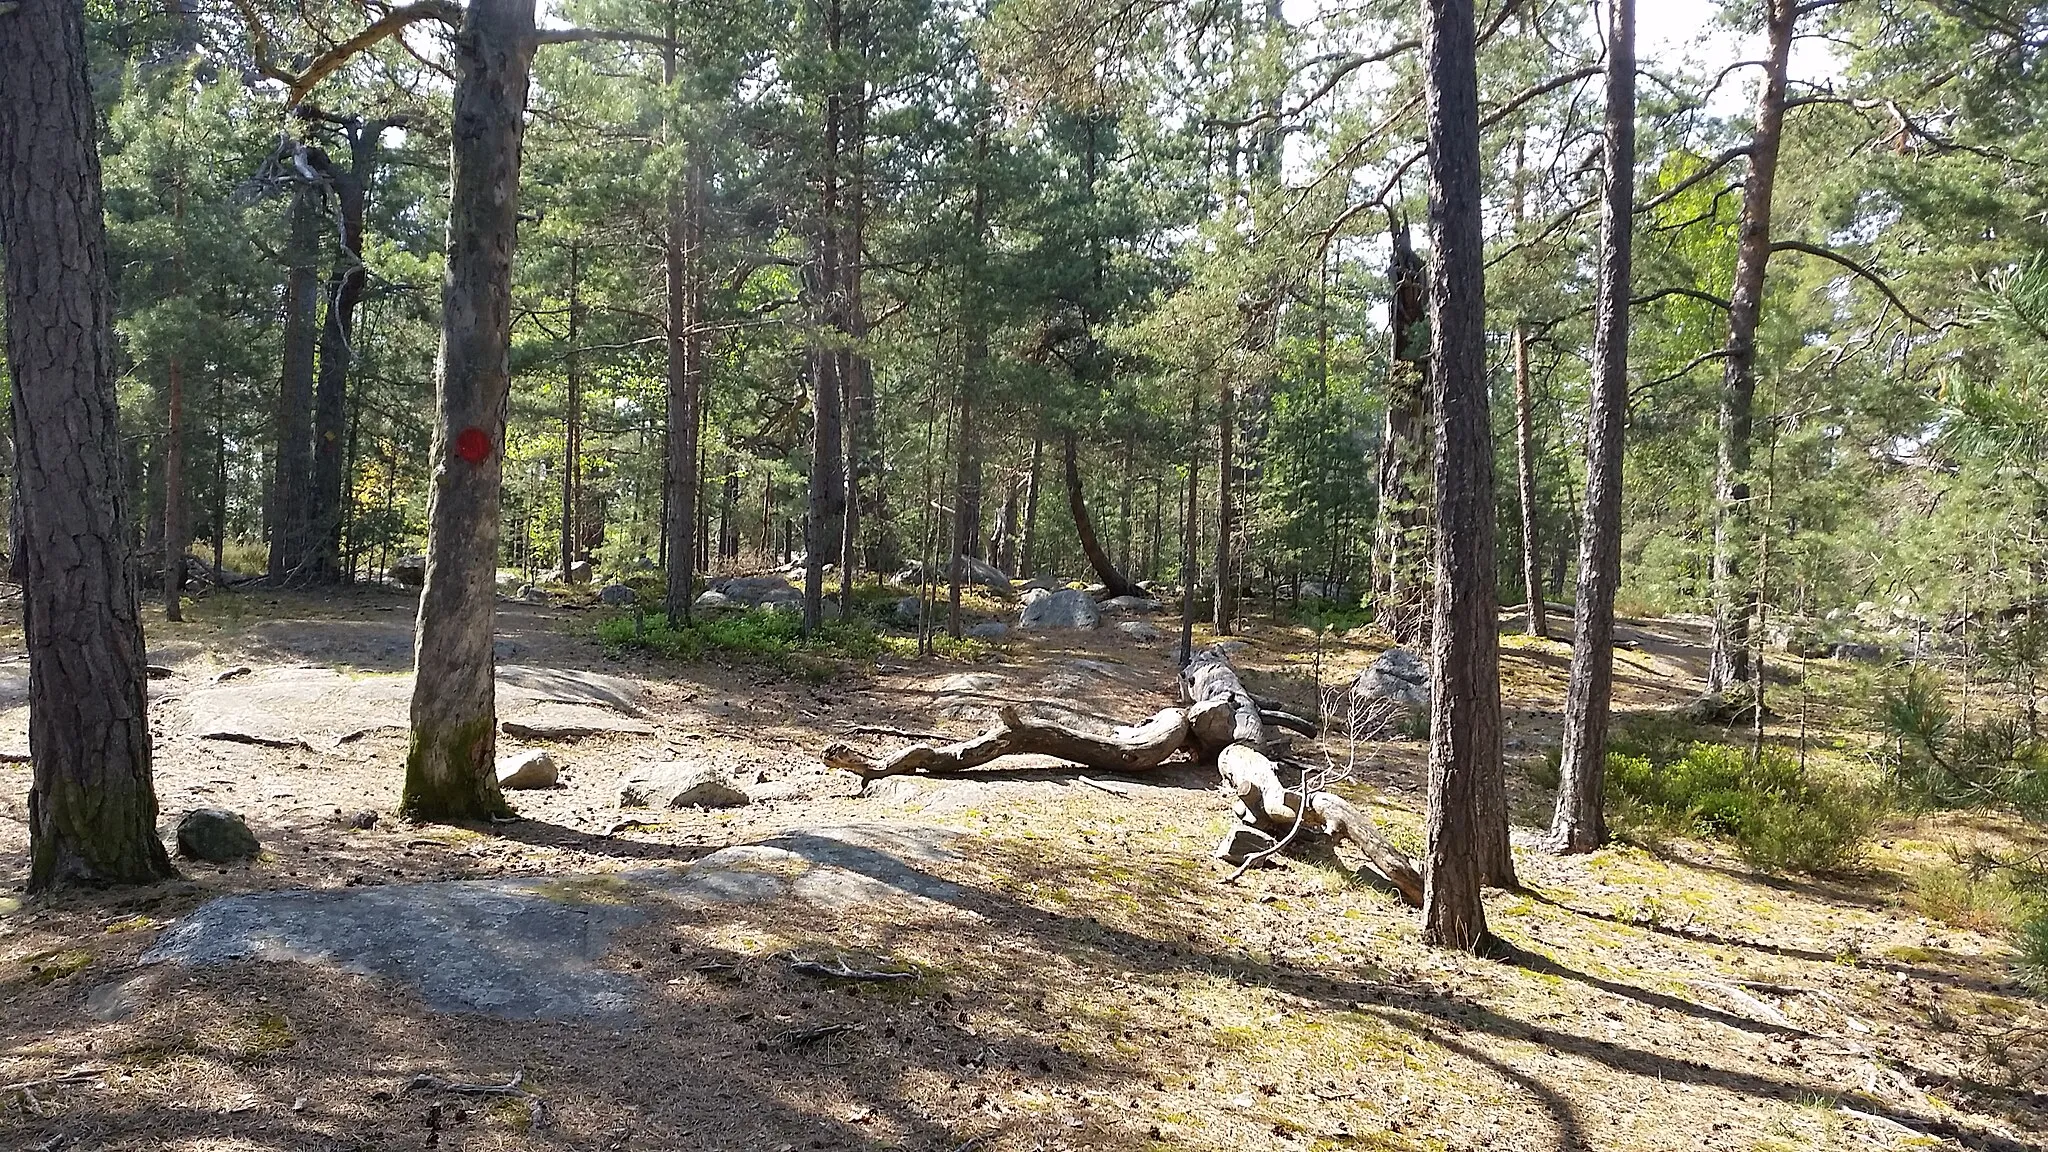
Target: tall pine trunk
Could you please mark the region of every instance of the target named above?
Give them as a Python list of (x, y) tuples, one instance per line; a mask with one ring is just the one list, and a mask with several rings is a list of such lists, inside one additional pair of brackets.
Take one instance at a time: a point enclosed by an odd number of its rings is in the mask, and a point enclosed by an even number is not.
[[(666, 300), (666, 456), (664, 506), (666, 550), (665, 610), (670, 622), (686, 623), (690, 621), (695, 591), (699, 481), (698, 445), (701, 380), (700, 292), (702, 167), (695, 142), (686, 145), (686, 157), (680, 187), (670, 187), (666, 201), (667, 217), (663, 251)], [(672, 89), (679, 75), (678, 49), (673, 36), (663, 49), (664, 84)]]
[(1034, 435), (1024, 498), (1023, 518), (1019, 534), (1019, 549), (1014, 574), (1024, 577), (1032, 576), (1037, 559), (1036, 550), (1039, 540), (1037, 531), (1039, 502), (1041, 493), (1044, 443), (1043, 418), (1041, 413)]
[(1714, 617), (1706, 691), (1714, 694), (1750, 677), (1748, 648), (1753, 589), (1744, 569), (1749, 543), (1750, 472), (1756, 383), (1756, 338), (1771, 247), (1771, 215), (1785, 110), (1789, 55), (1799, 8), (1797, 0), (1767, 0), (1765, 76), (1760, 89), (1738, 229), (1736, 265), (1730, 295), (1729, 331), (1719, 409), (1714, 542), (1710, 583)]
[(0, 19), (0, 252), (4, 252), (6, 348), (14, 426), (15, 474), (13, 533), (29, 664), (31, 783), (28, 801), (31, 889), (155, 881), (174, 874), (155, 828), (158, 809), (153, 783), (139, 598), (129, 536), (118, 417), (96, 117), (88, 80), (83, 5), (73, 0), (22, 0)]
[(1620, 580), (1623, 459), (1627, 409), (1635, 143), (1634, 0), (1611, 0), (1609, 15), (1605, 141), (1606, 165), (1593, 353), (1593, 384), (1588, 422), (1587, 479), (1581, 540), (1573, 653), (1566, 696), (1559, 790), (1547, 845), (1556, 852), (1587, 852), (1605, 843), (1604, 764), (1610, 717), (1613, 657), (1614, 606)]
[[(835, 88), (826, 96), (820, 158), (820, 204), (807, 287), (813, 298), (815, 332), (809, 357), (814, 418), (810, 481), (804, 526), (805, 557), (804, 634), (813, 635), (822, 624), (825, 570), (829, 557), (836, 559), (843, 541), (846, 500), (842, 414), (844, 388), (838, 344), (845, 331), (845, 300), (841, 266), (840, 162), (845, 124), (843, 92)], [(825, 16), (826, 49), (835, 55), (841, 50), (843, 15), (841, 0), (828, 0)]]
[(571, 575), (578, 551), (578, 510), (581, 485), (582, 395), (581, 359), (579, 346), (581, 335), (581, 310), (580, 287), (581, 257), (580, 246), (572, 241), (568, 249), (568, 307), (565, 373), (564, 447), (561, 474), (561, 509), (559, 565), (564, 583), (574, 583)]
[(1493, 455), (1485, 360), (1484, 260), (1474, 15), (1471, 0), (1427, 0), (1422, 14), (1429, 161), (1431, 373), (1438, 427), (1434, 468), (1437, 579), (1432, 644), (1435, 679), (1432, 706), (1423, 937), (1429, 944), (1477, 949), (1488, 937), (1479, 886), (1513, 880), (1504, 827), (1493, 827), (1502, 771), (1495, 580)]
[(1235, 460), (1234, 448), (1235, 392), (1232, 383), (1226, 379), (1219, 384), (1218, 420), (1217, 535), (1215, 546), (1215, 585), (1213, 591), (1212, 620), (1218, 636), (1231, 635), (1235, 606), (1234, 589), (1231, 572), (1233, 559), (1232, 538), (1235, 526), (1234, 484)]
[(184, 485), (184, 375), (181, 355), (174, 353), (168, 358), (166, 400), (166, 433), (163, 468), (163, 590), (166, 621), (182, 622), (181, 596), (185, 575), (185, 551), (189, 535), (185, 514)]
[(318, 183), (295, 177), (292, 182), (288, 214), (287, 280), (284, 301), (283, 352), (276, 420), (277, 446), (273, 484), (272, 534), (267, 571), (275, 582), (302, 576), (301, 567), (309, 558), (314, 457), (312, 419), (315, 395), (315, 348), (319, 298), (317, 266), (320, 243), (320, 207), (325, 194)]
[(451, 189), (439, 359), (426, 577), (417, 619), (416, 673), (402, 812), (415, 819), (482, 819), (507, 813), (494, 770), (496, 724), (493, 631), (504, 439), (510, 379), (511, 275), (517, 236), (519, 169), (529, 74), (535, 46), (535, 0), (469, 0), (455, 42), (456, 83), (452, 103)]
[(1528, 324), (1518, 321), (1513, 331), (1514, 385), (1516, 409), (1516, 436), (1517, 482), (1521, 521), (1521, 564), (1524, 583), (1526, 634), (1533, 637), (1548, 637), (1547, 607), (1542, 588), (1535, 467), (1535, 439), (1531, 390)]

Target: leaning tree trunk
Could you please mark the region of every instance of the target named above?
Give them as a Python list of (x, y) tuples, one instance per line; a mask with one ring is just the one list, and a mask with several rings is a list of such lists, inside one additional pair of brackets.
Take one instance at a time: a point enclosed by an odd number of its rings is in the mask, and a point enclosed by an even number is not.
[(529, 73), (535, 46), (535, 0), (469, 0), (455, 44), (458, 78), (453, 95), (450, 208), (437, 391), (427, 567), (417, 622), (416, 679), (411, 708), (411, 739), (401, 811), (415, 819), (482, 819), (507, 813), (494, 770), (496, 722), (493, 634), (504, 437), (510, 380), (511, 276), (517, 237), (519, 168)]
[(1766, 27), (1768, 45), (1738, 229), (1736, 265), (1730, 294), (1729, 327), (1719, 412), (1711, 591), (1714, 619), (1706, 687), (1710, 694), (1727, 690), (1734, 682), (1749, 680), (1748, 635), (1753, 590), (1743, 570), (1749, 544), (1749, 483), (1756, 383), (1756, 338), (1771, 247), (1771, 212), (1785, 110), (1789, 54), (1799, 8), (1798, 0), (1768, 0)]
[(1634, 0), (1612, 0), (1609, 10), (1605, 180), (1593, 355), (1593, 384), (1588, 424), (1588, 463), (1572, 657), (1565, 706), (1559, 792), (1547, 846), (1558, 852), (1587, 852), (1605, 843), (1604, 764), (1610, 713), (1613, 658), (1614, 607), (1620, 579), (1623, 457), (1627, 405), (1635, 148)]
[(1420, 644), (1428, 640), (1430, 581), (1429, 445), (1427, 275), (1404, 226), (1391, 230), (1393, 254), (1390, 269), (1393, 355), (1388, 374), (1385, 419), (1378, 468), (1378, 516), (1374, 548), (1374, 611), (1381, 628), (1401, 644)]
[(1197, 522), (1199, 501), (1199, 478), (1201, 458), (1200, 415), (1200, 388), (1190, 388), (1188, 474), (1185, 498), (1180, 566), (1181, 588), (1181, 622), (1176, 662), (1184, 669), (1193, 661), (1193, 626), (1195, 621), (1198, 566)]
[(1106, 596), (1111, 598), (1128, 595), (1139, 596), (1145, 595), (1115, 565), (1098, 538), (1095, 527), (1088, 511), (1078, 461), (1077, 434), (1069, 428), (1064, 439), (1064, 470), (1070, 508), (1084, 553), (1097, 576), (1107, 589)]
[(1430, 205), (1430, 292), (1432, 392), (1439, 421), (1434, 470), (1437, 587), (1433, 623), (1433, 691), (1423, 939), (1437, 945), (1475, 950), (1488, 938), (1479, 886), (1513, 879), (1501, 814), (1491, 810), (1501, 789), (1502, 760), (1495, 584), (1493, 455), (1485, 363), (1484, 260), (1474, 17), (1471, 0), (1429, 0), (1423, 10)]
[(277, 436), (271, 543), (267, 570), (274, 581), (282, 581), (296, 576), (309, 557), (314, 456), (312, 422), (315, 393), (315, 345), (319, 298), (317, 267), (320, 233), (320, 201), (325, 197), (317, 183), (295, 177), (291, 187), (287, 281), (284, 302), (283, 354), (276, 424)]
[(83, 5), (70, 0), (22, 0), (0, 19), (0, 252), (4, 252), (6, 346), (15, 442), (14, 542), (28, 655), (32, 778), (28, 801), (30, 888), (151, 882), (174, 874), (157, 834), (138, 592), (126, 516), (95, 112), (87, 76)]
[(1004, 569), (1020, 576), (1032, 575), (1036, 559), (1038, 511), (1041, 491), (1044, 441), (1042, 413), (1035, 431), (1024, 497), (1023, 519), (1019, 532), (1019, 545), (1015, 567)]

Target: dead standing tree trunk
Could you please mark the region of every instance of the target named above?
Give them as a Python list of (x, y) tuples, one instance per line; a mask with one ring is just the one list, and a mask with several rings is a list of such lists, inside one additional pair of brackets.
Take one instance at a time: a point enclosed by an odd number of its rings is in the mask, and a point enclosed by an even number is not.
[(494, 771), (496, 722), (493, 629), (504, 432), (508, 405), (512, 266), (517, 237), (517, 193), (528, 79), (536, 45), (535, 0), (470, 0), (454, 41), (458, 77), (453, 96), (450, 209), (439, 365), (427, 571), (417, 623), (416, 674), (402, 812), (417, 819), (482, 819), (507, 813)]
[(67, 0), (22, 0), (0, 19), (0, 251), (4, 251), (6, 342), (15, 436), (14, 540), (28, 653), (32, 781), (29, 795), (30, 889), (154, 881), (174, 874), (155, 829), (157, 814), (146, 711), (145, 661), (135, 569), (129, 554), (95, 115), (87, 74), (83, 5)]
[(1766, 0), (1767, 50), (1738, 228), (1736, 265), (1729, 298), (1729, 331), (1720, 401), (1711, 589), (1714, 619), (1706, 688), (1709, 694), (1725, 692), (1735, 683), (1749, 680), (1748, 633), (1753, 588), (1742, 570), (1748, 542), (1750, 472), (1756, 381), (1756, 336), (1771, 251), (1771, 213), (1786, 104), (1789, 53), (1800, 8), (1798, 0)]
[(1391, 316), (1393, 353), (1388, 375), (1385, 419), (1378, 470), (1379, 511), (1374, 544), (1374, 605), (1379, 625), (1399, 643), (1413, 645), (1427, 641), (1429, 625), (1430, 558), (1428, 357), (1426, 269), (1415, 253), (1405, 225), (1393, 229), (1390, 280), (1393, 285)]
[(312, 487), (308, 516), (312, 553), (311, 578), (323, 582), (342, 581), (341, 534), (349, 513), (345, 428), (348, 418), (348, 382), (354, 351), (355, 317), (363, 295), (366, 278), (362, 259), (367, 191), (375, 176), (380, 137), (386, 122), (349, 119), (340, 124), (351, 155), (346, 172), (329, 166), (325, 172), (335, 188), (339, 222), (338, 242), (324, 292), (325, 310), (319, 341), (318, 375), (314, 394)]
[(1547, 846), (1557, 852), (1587, 852), (1604, 844), (1604, 763), (1610, 714), (1613, 661), (1614, 606), (1620, 578), (1623, 457), (1628, 397), (1627, 360), (1629, 334), (1635, 149), (1634, 0), (1612, 0), (1609, 10), (1605, 180), (1588, 435), (1588, 471), (1581, 542), (1574, 641), (1565, 706), (1559, 789)]

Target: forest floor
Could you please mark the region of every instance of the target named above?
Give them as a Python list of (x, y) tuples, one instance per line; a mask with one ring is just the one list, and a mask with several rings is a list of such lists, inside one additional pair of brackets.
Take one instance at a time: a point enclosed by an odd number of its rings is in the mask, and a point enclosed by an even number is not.
[[(150, 621), (158, 786), (166, 827), (195, 806), (243, 813), (266, 847), (247, 867), (185, 866), (187, 879), (145, 891), (23, 902), (28, 766), (0, 764), (0, 1149), (976, 1149), (1593, 1149), (2022, 1148), (2048, 1145), (2048, 1096), (2027, 1085), (2045, 1016), (2012, 980), (2000, 939), (1921, 917), (1907, 900), (1914, 868), (1960, 845), (2025, 839), (2025, 829), (1994, 815), (1898, 819), (1882, 828), (1859, 872), (1830, 878), (1767, 879), (1714, 846), (1685, 842), (1554, 859), (1530, 847), (1549, 799), (1525, 774), (1556, 742), (1568, 647), (1509, 636), (1502, 655), (1521, 891), (1490, 893), (1486, 913), (1508, 956), (1486, 960), (1421, 947), (1415, 912), (1313, 850), (1230, 883), (1209, 855), (1231, 818), (1212, 772), (1177, 764), (1139, 778), (994, 769), (956, 780), (901, 779), (868, 788), (817, 763), (833, 740), (886, 751), (903, 740), (859, 728), (970, 734), (1006, 699), (1056, 698), (1132, 722), (1174, 702), (1172, 647), (1104, 632), (1010, 639), (976, 665), (885, 660), (878, 670), (817, 683), (757, 665), (677, 664), (605, 650), (591, 610), (501, 606), (501, 662), (602, 672), (638, 686), (642, 729), (550, 745), (565, 768), (560, 788), (511, 794), (523, 819), (483, 830), (404, 824), (395, 818), (405, 733), (383, 726), (276, 747), (206, 737), (192, 710), (223, 671), (312, 665), (374, 689), (409, 666), (411, 598), (370, 590), (323, 596), (239, 592), (200, 601), (182, 626)], [(433, 1010), (417, 988), (316, 963), (140, 964), (145, 949), (207, 901), (226, 894), (530, 876), (561, 903), (628, 911), (595, 965), (634, 991), (625, 1012), (584, 1019), (509, 1020)], [(731, 846), (839, 825), (950, 830), (947, 850), (909, 863), (938, 883), (905, 900), (677, 902), (641, 879)], [(1697, 694), (1701, 652), (1691, 624), (1657, 620), (1624, 628), (1617, 686), (1623, 711), (1669, 708)], [(731, 769), (756, 799), (741, 809), (637, 813), (652, 824), (619, 827), (618, 781), (637, 765), (680, 758)], [(1280, 692), (1350, 677), (1382, 647), (1361, 634), (1318, 645), (1307, 630), (1260, 621), (1235, 657)], [(1397, 741), (1363, 747), (1354, 793), (1398, 843), (1420, 844), (1424, 745)], [(22, 742), (21, 656), (0, 660), (0, 750)], [(804, 974), (790, 956), (919, 974), (912, 980), (862, 983)], [(1806, 718), (1815, 749), (1854, 744), (1852, 700)], [(517, 1075), (523, 1094), (469, 1095), (407, 1085), (418, 1074), (477, 1085)], [(382, 814), (367, 830), (347, 823), (362, 808)]]

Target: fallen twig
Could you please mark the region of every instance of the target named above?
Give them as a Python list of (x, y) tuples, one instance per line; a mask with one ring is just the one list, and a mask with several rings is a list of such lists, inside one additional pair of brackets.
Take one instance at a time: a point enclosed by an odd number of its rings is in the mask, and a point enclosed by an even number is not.
[(509, 1080), (502, 1084), (456, 1082), (428, 1074), (418, 1074), (406, 1081), (400, 1090), (402, 1095), (417, 1090), (429, 1090), (453, 1095), (517, 1098), (527, 1102), (531, 1126), (538, 1128), (546, 1125), (547, 1116), (545, 1100), (523, 1088), (523, 1071), (515, 1072)]
[(1076, 781), (1083, 785), (1095, 788), (1113, 795), (1127, 798), (1132, 795), (1128, 788), (1118, 784), (1099, 781), (1086, 776), (1077, 776)]
[(800, 958), (785, 954), (785, 958), (791, 970), (801, 974), (857, 981), (891, 981), (916, 979), (919, 974), (915, 969), (904, 971), (854, 969), (841, 960), (836, 965)]
[(831, 1036), (865, 1031), (865, 1024), (851, 1022), (835, 1022), (821, 1025), (784, 1031), (775, 1037), (775, 1043), (788, 1047), (807, 1047)]
[(0, 1085), (0, 1093), (9, 1093), (26, 1091), (55, 1084), (77, 1082), (92, 1079), (104, 1074), (108, 1069), (104, 1066), (83, 1066), (47, 1077), (4, 1085)]

